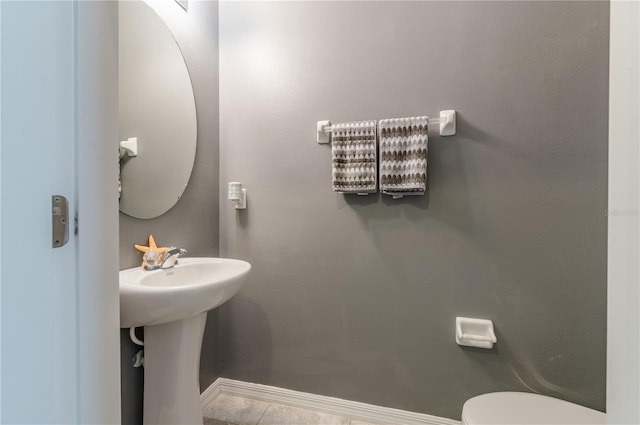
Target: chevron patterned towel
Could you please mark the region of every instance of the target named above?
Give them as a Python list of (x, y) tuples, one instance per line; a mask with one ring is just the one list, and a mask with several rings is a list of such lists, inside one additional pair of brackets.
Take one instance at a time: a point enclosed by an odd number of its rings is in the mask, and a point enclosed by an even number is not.
[(343, 193), (355, 193), (362, 194), (373, 193), (377, 191), (376, 123), (375, 121), (356, 122), (333, 124), (331, 137), (332, 149), (332, 175), (333, 191)]
[(427, 170), (428, 136), (427, 137), (428, 116), (379, 120), (380, 146), (380, 187), (382, 192), (392, 196), (396, 199), (406, 195), (422, 195), (426, 192)]

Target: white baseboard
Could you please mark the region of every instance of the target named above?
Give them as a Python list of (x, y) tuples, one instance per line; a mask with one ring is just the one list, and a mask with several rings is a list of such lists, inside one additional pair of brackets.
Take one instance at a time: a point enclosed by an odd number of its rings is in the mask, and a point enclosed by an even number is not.
[(219, 378), (201, 394), (201, 404), (203, 409), (220, 394), (226, 394), (294, 407), (328, 413), (347, 417), (351, 419), (388, 425), (460, 425), (459, 421), (425, 414), (417, 413), (325, 396), (318, 395), (258, 384), (244, 382), (223, 378)]

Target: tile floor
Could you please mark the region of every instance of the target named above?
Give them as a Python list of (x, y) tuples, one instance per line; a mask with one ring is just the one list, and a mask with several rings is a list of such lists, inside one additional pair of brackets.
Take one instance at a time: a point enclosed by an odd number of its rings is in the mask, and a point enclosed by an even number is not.
[(224, 394), (221, 394), (204, 409), (204, 425), (377, 425), (371, 423), (354, 420), (346, 417), (286, 406)]

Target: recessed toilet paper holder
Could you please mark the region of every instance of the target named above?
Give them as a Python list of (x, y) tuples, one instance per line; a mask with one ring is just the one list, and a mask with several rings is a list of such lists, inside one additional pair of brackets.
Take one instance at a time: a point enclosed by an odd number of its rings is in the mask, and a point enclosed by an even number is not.
[(479, 348), (491, 349), (497, 340), (494, 330), (493, 323), (491, 320), (471, 318), (461, 317), (456, 317), (456, 329), (455, 336), (457, 345), (468, 346)]

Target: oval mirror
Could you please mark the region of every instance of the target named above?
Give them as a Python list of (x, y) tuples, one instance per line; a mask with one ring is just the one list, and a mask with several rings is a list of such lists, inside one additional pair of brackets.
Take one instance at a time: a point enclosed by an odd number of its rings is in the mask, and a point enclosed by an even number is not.
[(196, 112), (192, 86), (186, 65), (180, 50), (169, 29), (158, 15), (142, 1), (119, 2), (119, 134), (121, 142), (137, 137), (137, 156), (121, 153), (121, 187), (120, 210), (130, 216), (148, 219), (162, 215), (175, 205), (182, 195), (190, 178), (196, 151)]

